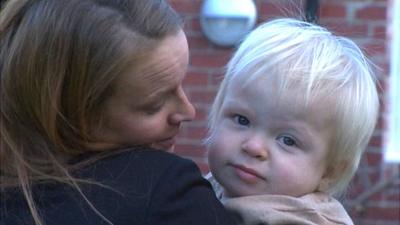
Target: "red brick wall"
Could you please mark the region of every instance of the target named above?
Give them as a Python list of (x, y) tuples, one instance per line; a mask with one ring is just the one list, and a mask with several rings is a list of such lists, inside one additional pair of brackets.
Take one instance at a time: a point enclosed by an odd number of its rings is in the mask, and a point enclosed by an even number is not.
[[(361, 46), (372, 61), (382, 69), (377, 69), (382, 89), (382, 114), (375, 132), (355, 178), (350, 188), (346, 199), (342, 200), (354, 220), (355, 224), (364, 225), (400, 225), (400, 183), (392, 179), (392, 175), (399, 170), (399, 166), (392, 166), (384, 164), (382, 154), (382, 135), (385, 127), (384, 122), (385, 103), (384, 98), (386, 92), (389, 63), (387, 51), (390, 47), (387, 40), (387, 13), (391, 0), (320, 0), (319, 21), (321, 25), (326, 26), (337, 34), (346, 36), (354, 40)], [(186, 20), (185, 30), (188, 38), (191, 55), (191, 62), (185, 84), (185, 88), (197, 110), (197, 115), (194, 121), (184, 126), (175, 151), (177, 154), (194, 159), (204, 174), (208, 171), (207, 163), (205, 158), (206, 152), (201, 140), (206, 136), (206, 118), (208, 111), (224, 72), (224, 67), (234, 50), (233, 48), (221, 48), (214, 45), (205, 38), (201, 30), (198, 17), (203, 0), (169, 0), (173, 6)], [(299, 12), (303, 7), (305, 1), (289, 0), (255, 0), (258, 13), (258, 22), (262, 22), (275, 17), (290, 16), (298, 16)]]

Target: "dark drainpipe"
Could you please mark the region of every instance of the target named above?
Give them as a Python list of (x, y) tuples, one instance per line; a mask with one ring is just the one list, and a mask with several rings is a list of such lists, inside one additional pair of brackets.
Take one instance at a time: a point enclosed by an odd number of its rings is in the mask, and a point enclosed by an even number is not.
[(307, 22), (316, 23), (317, 25), (318, 21), (319, 0), (306, 0), (305, 9), (305, 18)]

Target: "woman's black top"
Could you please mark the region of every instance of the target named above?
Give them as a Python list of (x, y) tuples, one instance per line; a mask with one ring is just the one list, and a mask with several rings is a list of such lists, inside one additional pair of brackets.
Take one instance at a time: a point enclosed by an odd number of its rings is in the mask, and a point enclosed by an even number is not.
[[(82, 192), (95, 208), (91, 208), (79, 192), (75, 189), (64, 184), (40, 184), (33, 186), (33, 194), (37, 207), (45, 225), (89, 225), (108, 224), (94, 211), (96, 210), (115, 225), (228, 225), (232, 225), (229, 216), (215, 196), (209, 183), (201, 175), (196, 165), (191, 161), (166, 152), (146, 149), (136, 150), (134, 149), (101, 159), (75, 174), (78, 178), (87, 179), (101, 183), (103, 186), (95, 184), (87, 184), (81, 185)], [(24, 197), (19, 189), (8, 189), (1, 193), (1, 205), (0, 225), (30, 225), (34, 224)]]

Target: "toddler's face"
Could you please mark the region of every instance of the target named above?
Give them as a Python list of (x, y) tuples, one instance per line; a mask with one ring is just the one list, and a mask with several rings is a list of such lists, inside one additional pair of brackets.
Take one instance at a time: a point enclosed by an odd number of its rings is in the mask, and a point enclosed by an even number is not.
[(214, 176), (225, 189), (227, 195), (231, 197), (265, 194), (273, 194), (288, 195), (297, 197), (315, 191), (324, 177), (327, 165), (327, 156), (332, 130), (331, 115), (329, 105), (325, 102), (311, 102), (307, 111), (298, 106), (303, 94), (295, 89), (287, 90), (285, 98), (278, 98), (275, 85), (271, 82), (258, 82), (244, 87), (243, 82), (235, 81), (229, 87), (213, 134), (208, 145), (209, 151), (209, 165)]
[(146, 145), (165, 150), (172, 150), (174, 146), (176, 137), (180, 128), (181, 122), (193, 119), (196, 111), (188, 100), (182, 88), (182, 82), (185, 76), (188, 63), (188, 49), (186, 36), (181, 32), (174, 36), (167, 37), (150, 55), (137, 65), (128, 73), (122, 75), (116, 87), (116, 93), (108, 99), (105, 105), (105, 121), (100, 128), (95, 131), (95, 135), (98, 141), (117, 146), (124, 145)]

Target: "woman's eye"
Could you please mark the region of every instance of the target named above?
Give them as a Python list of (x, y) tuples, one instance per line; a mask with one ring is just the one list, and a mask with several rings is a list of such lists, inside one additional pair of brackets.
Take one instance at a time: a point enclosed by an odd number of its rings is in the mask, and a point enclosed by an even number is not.
[(243, 126), (245, 126), (249, 125), (250, 121), (245, 117), (240, 115), (235, 115), (234, 119), (236, 120), (234, 121)]
[(152, 104), (147, 107), (144, 109), (145, 111), (148, 115), (152, 115), (155, 114), (161, 110), (164, 104), (164, 102), (158, 102), (153, 104)]
[(279, 141), (288, 146), (296, 146), (297, 144), (295, 139), (291, 137), (287, 136), (282, 136), (278, 138)]

